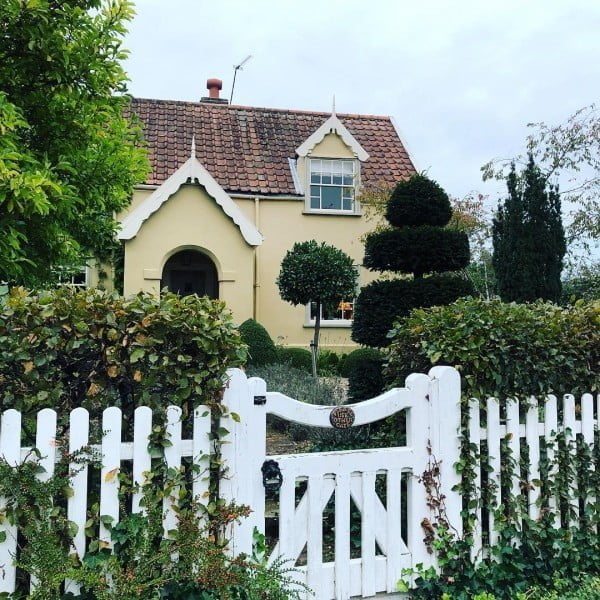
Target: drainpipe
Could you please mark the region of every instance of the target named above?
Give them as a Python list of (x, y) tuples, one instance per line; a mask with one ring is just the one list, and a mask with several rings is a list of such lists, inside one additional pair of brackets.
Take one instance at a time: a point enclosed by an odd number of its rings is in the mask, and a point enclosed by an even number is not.
[[(254, 247), (254, 272), (253, 295), (253, 320), (260, 321), (259, 306), (260, 276), (260, 245)], [(260, 231), (260, 201), (259, 197), (254, 197), (254, 223), (257, 229)]]

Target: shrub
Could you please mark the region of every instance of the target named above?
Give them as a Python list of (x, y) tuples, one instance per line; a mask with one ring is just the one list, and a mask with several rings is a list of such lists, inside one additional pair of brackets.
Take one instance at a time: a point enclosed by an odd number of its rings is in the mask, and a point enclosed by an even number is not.
[(267, 331), (261, 324), (252, 319), (248, 319), (240, 325), (239, 330), (243, 342), (248, 346), (249, 364), (256, 365), (262, 365), (277, 362), (278, 357), (275, 345)]
[(351, 352), (348, 356), (344, 364), (344, 376), (349, 379), (349, 398), (353, 401), (359, 401), (372, 398), (380, 394), (384, 389), (384, 382), (382, 373), (384, 361), (384, 356), (379, 350), (372, 348), (360, 348)]
[(427, 224), (437, 226), (444, 226), (449, 222), (452, 214), (450, 200), (444, 190), (434, 181), (421, 174), (417, 174), (408, 179), (399, 183), (394, 190), (388, 203), (386, 214), (386, 218), (393, 227), (418, 226)]
[(434, 365), (452, 365), (458, 368), (462, 376), (463, 394), (467, 397), (485, 398), (492, 395), (501, 398), (552, 393), (559, 394), (598, 391), (600, 383), (600, 303), (578, 303), (574, 306), (566, 308), (543, 302), (525, 305), (503, 303), (498, 300), (462, 299), (449, 306), (414, 310), (408, 318), (397, 323), (394, 329), (387, 370), (386, 379), (393, 384), (402, 385), (406, 376), (412, 372), (425, 372)]
[(248, 368), (248, 377), (259, 377), (265, 380), (269, 391), (276, 391), (302, 402), (319, 405), (333, 405), (340, 404), (342, 400), (342, 391), (338, 383), (332, 380), (323, 381), (313, 378), (309, 370), (296, 368), (289, 363), (258, 366), (252, 366)]
[(344, 363), (346, 355), (337, 353), (330, 350), (320, 350), (318, 356), (317, 362), (319, 375), (324, 376), (339, 376), (341, 365)]
[(364, 266), (372, 270), (411, 273), (418, 275), (430, 272), (443, 272), (460, 270), (468, 265), (470, 257), (468, 238), (461, 232), (424, 225), (425, 226), (386, 230), (369, 235), (366, 240), (365, 247)]
[(242, 364), (246, 356), (245, 348), (224, 303), (194, 296), (181, 297), (166, 293), (159, 299), (147, 294), (139, 294), (128, 299), (94, 289), (79, 291), (72, 288), (64, 288), (34, 296), (20, 288), (13, 288), (5, 303), (0, 306), (0, 406), (2, 410), (13, 408), (23, 412), (27, 418), (46, 407), (60, 409), (63, 417), (74, 407), (83, 406), (97, 416), (106, 406), (120, 406), (129, 417), (136, 406), (145, 405), (157, 410), (170, 404), (182, 406), (185, 416), (198, 403), (215, 404), (222, 389), (226, 369)]
[(291, 347), (281, 347), (277, 349), (278, 357), (278, 361), (283, 364), (287, 364), (297, 369), (303, 370), (310, 373), (312, 370), (312, 357), (310, 351), (303, 348)]
[(368, 346), (383, 347), (389, 344), (387, 333), (391, 327), (394, 319), (408, 313), (412, 308), (446, 304), (461, 296), (472, 294), (473, 288), (469, 281), (456, 276), (443, 279), (436, 276), (424, 280), (423, 276), (429, 273), (449, 273), (468, 266), (470, 255), (468, 238), (465, 232), (442, 228), (451, 220), (452, 211), (448, 197), (438, 184), (422, 175), (416, 175), (398, 184), (389, 201), (386, 216), (392, 228), (380, 228), (366, 237), (364, 265), (373, 271), (402, 273), (413, 277), (400, 281), (381, 281), (372, 283), (361, 290), (356, 302), (352, 336), (355, 341)]
[(461, 275), (437, 275), (414, 280), (392, 280), (374, 281), (363, 288), (356, 302), (352, 332), (352, 339), (361, 344), (383, 347), (389, 344), (388, 334), (397, 319), (408, 315), (415, 306), (426, 307), (440, 304), (445, 305), (453, 302), (463, 296), (469, 295), (472, 291), (472, 284)]

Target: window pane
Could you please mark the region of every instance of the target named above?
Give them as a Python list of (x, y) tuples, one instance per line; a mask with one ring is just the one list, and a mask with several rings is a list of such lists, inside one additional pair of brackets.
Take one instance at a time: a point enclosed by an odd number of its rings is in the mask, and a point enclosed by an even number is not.
[(343, 161), (343, 169), (344, 173), (349, 174), (353, 174), (354, 172), (354, 163), (351, 161)]
[(311, 200), (310, 205), (312, 209), (319, 209), (320, 207), (320, 199), (317, 195), (316, 197), (312, 196), (311, 195)]
[(336, 185), (342, 185), (342, 178), (341, 174), (334, 174), (333, 179), (333, 184)]
[(325, 172), (322, 176), (322, 183), (325, 184), (330, 184), (332, 183), (332, 179), (331, 174), (325, 174)]
[(315, 320), (316, 318), (316, 303), (312, 302), (310, 304), (310, 318), (311, 320)]
[(327, 173), (331, 173), (333, 166), (332, 168), (333, 161), (329, 160), (323, 160), (322, 163), (322, 172)]
[(352, 204), (353, 204), (351, 199), (344, 198), (343, 201), (343, 210), (351, 211), (353, 208)]
[(321, 163), (322, 161), (317, 159), (313, 159), (312, 161), (311, 159), (311, 172), (320, 172), (321, 170)]
[(352, 185), (354, 184), (353, 179), (354, 178), (350, 175), (344, 175), (343, 180), (343, 184), (346, 185)]
[(322, 197), (321, 198), (321, 208), (323, 209), (340, 210), (342, 202), (341, 193), (341, 188), (337, 187), (322, 187), (321, 190)]
[(321, 181), (320, 174), (312, 172), (311, 175), (311, 183), (320, 183)]

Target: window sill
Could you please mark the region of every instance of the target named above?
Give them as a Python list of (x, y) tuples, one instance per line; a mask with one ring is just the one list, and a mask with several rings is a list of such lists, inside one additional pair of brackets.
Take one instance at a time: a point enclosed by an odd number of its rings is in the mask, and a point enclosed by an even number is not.
[[(352, 321), (346, 320), (330, 320), (328, 321), (321, 321), (320, 325), (321, 329), (326, 328), (351, 328), (352, 324)], [(309, 322), (305, 322), (303, 326), (305, 328), (310, 328), (314, 329), (315, 325), (316, 324), (312, 321)]]
[(355, 212), (336, 210), (309, 210), (305, 209), (302, 214), (309, 215), (332, 215), (348, 217), (361, 217), (363, 213), (359, 212)]

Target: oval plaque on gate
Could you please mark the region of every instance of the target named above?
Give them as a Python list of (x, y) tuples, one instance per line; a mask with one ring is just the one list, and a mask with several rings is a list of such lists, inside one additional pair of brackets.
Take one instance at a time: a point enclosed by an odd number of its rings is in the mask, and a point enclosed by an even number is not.
[(349, 428), (353, 425), (355, 418), (355, 414), (352, 408), (345, 406), (340, 406), (333, 409), (330, 414), (330, 422), (333, 427), (339, 429), (344, 429)]

